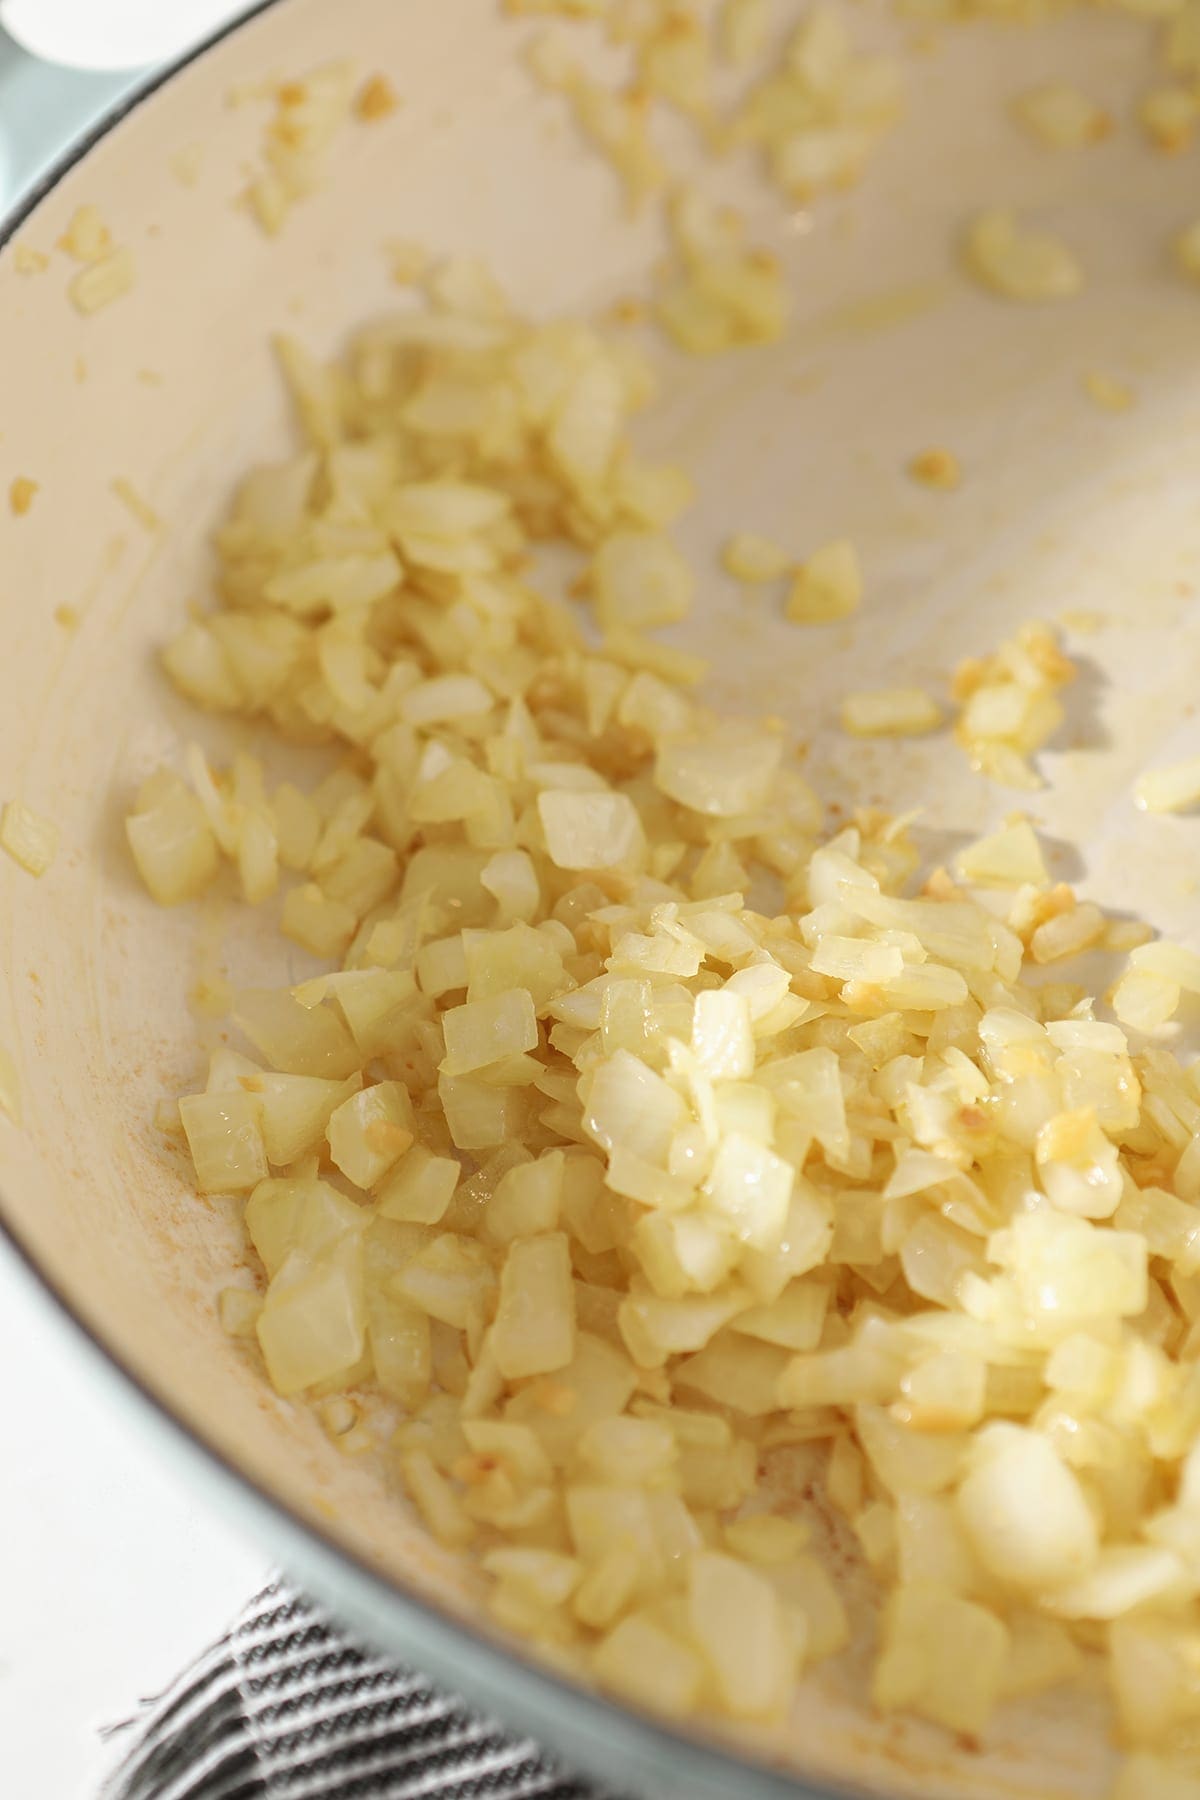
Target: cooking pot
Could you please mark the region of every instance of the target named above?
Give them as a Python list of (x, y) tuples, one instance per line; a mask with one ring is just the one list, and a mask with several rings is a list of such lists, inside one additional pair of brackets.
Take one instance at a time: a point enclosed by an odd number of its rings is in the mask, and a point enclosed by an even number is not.
[[(526, 29), (490, 0), (275, 0), (123, 99), (0, 229), (0, 497), (19, 479), (37, 483), (27, 511), (0, 510), (0, 786), (58, 824), (60, 854), (40, 882), (0, 857), (0, 1039), (19, 1086), (19, 1120), (0, 1113), (0, 1222), (38, 1278), (138, 1395), (164, 1446), (245, 1513), (293, 1571), (367, 1637), (469, 1695), (625, 1793), (686, 1799), (861, 1792), (1055, 1800), (1104, 1794), (1113, 1761), (1098, 1683), (1004, 1709), (980, 1745), (964, 1745), (915, 1720), (874, 1718), (866, 1702), (870, 1598), (861, 1573), (845, 1571), (863, 1628), (855, 1647), (808, 1677), (786, 1728), (748, 1738), (676, 1731), (542, 1669), (480, 1616), (468, 1572), (427, 1537), (375, 1465), (341, 1455), (308, 1411), (271, 1393), (250, 1350), (221, 1332), (214, 1299), (246, 1252), (233, 1204), (199, 1198), (153, 1119), (157, 1101), (192, 1084), (219, 1027), (193, 995), (219, 955), (235, 978), (288, 979), (288, 958), (254, 917), (215, 902), (161, 913), (140, 889), (125, 850), (122, 818), (142, 778), (187, 740), (227, 746), (231, 735), (171, 693), (155, 655), (211, 580), (207, 540), (248, 464), (287, 450), (291, 427), (269, 340), (283, 328), (323, 355), (395, 301), (385, 239), (481, 255), (526, 311), (594, 315), (645, 287), (664, 246), (655, 212), (629, 217), (611, 172), (532, 83), (518, 52)], [(948, 26), (931, 45), (869, 3), (853, 14), (866, 37), (901, 46), (908, 113), (853, 191), (787, 214), (758, 176), (721, 169), (723, 189), (788, 264), (794, 317), (783, 342), (701, 361), (663, 352), (663, 395), (642, 432), (646, 452), (686, 463), (700, 496), (680, 535), (704, 578), (694, 616), (674, 637), (711, 659), (714, 703), (781, 714), (807, 744), (807, 771), (830, 804), (922, 809), (915, 830), (931, 862), (1012, 809), (1013, 795), (984, 785), (945, 735), (882, 748), (836, 731), (838, 698), (850, 687), (944, 684), (958, 659), (992, 648), (1026, 619), (1058, 620), (1082, 671), (1056, 744), (1040, 758), (1049, 785), (1021, 801), (1046, 835), (1055, 872), (1111, 907), (1185, 936), (1195, 912), (1195, 821), (1138, 814), (1130, 784), (1147, 764), (1199, 752), (1200, 297), (1173, 266), (1168, 246), (1196, 203), (1190, 161), (1153, 155), (1126, 117), (1153, 68), (1147, 27), (1115, 12), (1071, 12), (1028, 30), (981, 19)], [(390, 118), (346, 127), (332, 145), (321, 187), (269, 238), (240, 203), (265, 127), (261, 83), (345, 57), (390, 79), (404, 103)], [(719, 544), (738, 528), (762, 529), (804, 552), (837, 535), (855, 541), (867, 596), (856, 620), (808, 633), (719, 574)], [(988, 204), (1013, 205), (1069, 240), (1087, 274), (1082, 293), (1057, 305), (1007, 303), (964, 278), (957, 249), (964, 221)], [(1050, 72), (1076, 81), (1125, 122), (1107, 143), (1052, 155), (1013, 127), (1011, 97)], [(68, 297), (74, 266), (54, 247), (80, 205), (93, 204), (137, 268), (131, 291), (87, 316)], [(914, 483), (912, 457), (934, 446), (952, 451), (964, 475), (953, 493)], [(1120, 411), (1096, 403), (1116, 381), (1133, 401)]]

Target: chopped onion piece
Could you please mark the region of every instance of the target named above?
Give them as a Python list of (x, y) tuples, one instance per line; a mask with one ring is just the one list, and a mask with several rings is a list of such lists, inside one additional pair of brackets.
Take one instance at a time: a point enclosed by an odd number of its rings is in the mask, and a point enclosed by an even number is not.
[(365, 1189), (375, 1188), (414, 1142), (412, 1103), (407, 1090), (400, 1082), (384, 1081), (364, 1088), (337, 1106), (328, 1120), (327, 1135), (331, 1160), (354, 1186)]
[(502, 1375), (508, 1380), (560, 1370), (570, 1363), (575, 1351), (575, 1318), (568, 1238), (557, 1232), (520, 1240), (511, 1246), (501, 1274), (499, 1304), (491, 1335), (491, 1352)]
[(1048, 874), (1036, 834), (1027, 820), (1019, 820), (967, 846), (956, 854), (955, 865), (962, 879), (986, 885), (1020, 886), (1027, 883), (1039, 887), (1048, 883)]
[(1019, 120), (1040, 142), (1049, 148), (1060, 150), (1078, 149), (1104, 138), (1112, 129), (1112, 120), (1104, 110), (1077, 89), (1063, 82), (1050, 82), (1029, 91), (1018, 99), (1014, 109)]
[(655, 774), (656, 783), (665, 795), (698, 814), (724, 818), (754, 811), (767, 801), (781, 761), (784, 741), (778, 736), (766, 733), (755, 735), (725, 726), (701, 738), (673, 740), (659, 745)]
[(591, 582), (597, 616), (605, 630), (624, 627), (642, 630), (683, 620), (690, 608), (694, 583), (690, 565), (669, 539), (657, 534), (625, 531), (602, 540), (591, 567)]
[(1200, 756), (1162, 769), (1149, 771), (1138, 779), (1134, 788), (1135, 801), (1142, 810), (1157, 813), (1185, 811), (1200, 801)]
[(260, 1103), (256, 1096), (243, 1092), (185, 1096), (180, 1102), (180, 1115), (194, 1164), (198, 1188), (204, 1193), (231, 1193), (250, 1190), (269, 1174), (262, 1133)]
[(787, 552), (772, 540), (754, 533), (742, 532), (731, 537), (724, 546), (722, 558), (725, 569), (736, 579), (754, 584), (769, 582), (780, 578), (787, 570), (791, 562)]
[(966, 240), (966, 265), (981, 284), (1002, 297), (1024, 302), (1033, 302), (1062, 299), (1077, 293), (1083, 284), (1083, 273), (1075, 257), (1061, 242), (1049, 234), (1024, 229), (1013, 212), (998, 209), (981, 214), (971, 223)]
[(460, 1166), (454, 1159), (434, 1155), (421, 1145), (414, 1145), (402, 1158), (379, 1190), (380, 1213), (383, 1217), (421, 1225), (438, 1224), (444, 1216), (459, 1182)]
[(999, 1697), (1009, 1648), (1009, 1636), (1003, 1624), (989, 1610), (932, 1584), (897, 1588), (885, 1605), (882, 1648), (872, 1687), (873, 1702), (885, 1712), (904, 1706), (951, 1731), (975, 1734), (983, 1729)]
[(216, 874), (219, 864), (218, 848), (201, 803), (181, 779), (165, 770), (151, 777), (140, 791), (134, 812), (126, 819), (126, 832), (139, 873), (158, 904), (173, 905), (192, 898), (204, 889)]
[(536, 1048), (539, 1040), (539, 1030), (531, 996), (523, 987), (451, 1008), (442, 1015), (446, 1054), (441, 1067), (450, 1076), (468, 1075), (510, 1057)]
[[(624, 1617), (598, 1646), (592, 1662), (598, 1678), (613, 1690), (669, 1716), (690, 1714), (700, 1694), (706, 1674), (702, 1660), (688, 1645), (666, 1631), (651, 1618), (634, 1612)], [(589, 1619), (601, 1624), (593, 1607)]]
[(1099, 1543), (1096, 1523), (1079, 1482), (1044, 1436), (1014, 1424), (989, 1424), (976, 1439), (971, 1470), (957, 1493), (958, 1515), (976, 1556), (993, 1577), (1013, 1588), (1035, 1593), (1087, 1575), (1098, 1559)]
[(361, 1360), (366, 1329), (361, 1240), (350, 1234), (321, 1255), (312, 1256), (298, 1249), (291, 1252), (272, 1280), (255, 1328), (270, 1378), (278, 1393), (287, 1396), (347, 1374)]
[(545, 791), (538, 798), (538, 810), (550, 859), (558, 868), (577, 871), (600, 870), (640, 863), (644, 848), (643, 826), (631, 799), (620, 793)]
[(44, 875), (53, 863), (58, 848), (58, 829), (54, 824), (20, 802), (7, 802), (0, 816), (0, 847), (27, 872), (37, 877)]
[(943, 722), (942, 710), (934, 700), (919, 688), (893, 688), (850, 693), (843, 699), (840, 716), (843, 729), (855, 736), (898, 736), (919, 735), (937, 730)]
[(848, 540), (835, 540), (814, 551), (795, 576), (785, 609), (787, 618), (798, 623), (824, 623), (842, 619), (857, 611), (863, 596), (863, 579), (856, 550)]
[[(639, 350), (587, 323), (522, 320), (481, 264), (456, 256), (328, 367), (291, 342), (280, 351), (308, 448), (244, 480), (217, 538), (219, 604), (184, 625), (163, 666), (186, 699), (319, 750), (327, 771), (311, 790), (268, 785), (263, 763), (240, 750), (219, 768), (194, 746), (141, 790), (127, 835), (148, 889), (168, 904), (202, 891), (226, 860), (250, 904), (293, 874), (281, 906), (284, 936), (333, 965), (290, 988), (238, 992), (231, 1017), (256, 1057), (222, 1033), (203, 1092), (159, 1107), (158, 1125), (185, 1135), (200, 1189), (237, 1195), (265, 1295), (228, 1285), (216, 1305), (229, 1331), (256, 1337), (278, 1392), (310, 1395), (342, 1451), (370, 1450), (392, 1429), (398, 1469), (423, 1526), (447, 1550), (477, 1545), (472, 1576), (494, 1621), (619, 1691), (674, 1712), (781, 1718), (798, 1670), (851, 1642), (850, 1616), (817, 1551), (762, 1477), (779, 1450), (822, 1487), (884, 1602), (876, 1701), (974, 1735), (1000, 1700), (1047, 1691), (1104, 1640), (1124, 1735), (1157, 1754), (1196, 1731), (1200, 1475), (1193, 1368), (1200, 1337), (1200, 1078), (1157, 1032), (1200, 985), (1200, 956), (1051, 883), (1033, 825), (1016, 814), (918, 884), (909, 823), (864, 806), (829, 837), (781, 721), (714, 718), (696, 699), (699, 659), (643, 635), (686, 612), (694, 577), (666, 533), (690, 497), (687, 475), (631, 451), (629, 423), (655, 386)], [(897, 110), (892, 64), (858, 52), (839, 10), (818, 4), (723, 120), (710, 116), (708, 39), (695, 20), (623, 0), (604, 17), (628, 49), (643, 92), (614, 94), (586, 62), (543, 46), (536, 60), (638, 194), (664, 178), (645, 131), (647, 93), (683, 110), (721, 141), (756, 145), (788, 191), (825, 189), (854, 175)], [(674, 246), (658, 313), (680, 342), (707, 351), (779, 336), (785, 274), (703, 190), (683, 186), (670, 199)], [(1049, 627), (1034, 623), (953, 673), (957, 738), (976, 770), (1021, 788), (1039, 783), (1029, 760), (1059, 727), (1072, 666)], [(792, 574), (791, 617), (844, 619), (862, 602), (862, 573), (848, 541), (825, 545), (797, 572), (772, 542), (741, 532), (725, 545), (725, 565), (743, 581)], [(1009, 223), (975, 233), (993, 282), (1026, 298), (1067, 292), (1061, 250)], [(868, 732), (933, 726), (934, 702), (903, 689), (850, 697), (847, 722)], [(543, 550), (582, 559), (600, 628), (590, 638), (538, 582)], [(1097, 947), (1129, 956), (1110, 996), (1090, 994), (1066, 960)], [(332, 78), (296, 94), (301, 138), (345, 87)], [(759, 0), (724, 9), (737, 41), (764, 26)], [(935, 449), (908, 472), (945, 486), (958, 464)], [(1170, 51), (1200, 65), (1200, 33), (1172, 21)], [(289, 196), (261, 177), (255, 205), (281, 217)], [(229, 983), (207, 975), (195, 997), (206, 1013)], [(17, 1105), (11, 1063), (0, 1055), (0, 1105)], [(578, 0), (528, 0), (572, 15)]]
[(708, 1665), (725, 1705), (735, 1716), (760, 1717), (781, 1714), (788, 1699), (796, 1659), (777, 1596), (768, 1581), (737, 1560), (712, 1551), (700, 1551), (691, 1560), (688, 1571), (687, 1614), (693, 1638)]

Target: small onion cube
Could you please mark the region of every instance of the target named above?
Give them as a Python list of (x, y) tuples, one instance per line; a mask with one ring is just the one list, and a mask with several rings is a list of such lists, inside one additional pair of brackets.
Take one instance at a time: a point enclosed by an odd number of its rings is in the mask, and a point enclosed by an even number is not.
[(1048, 874), (1037, 835), (1027, 820), (1018, 820), (964, 847), (955, 857), (955, 866), (962, 879), (987, 885), (1020, 886), (1027, 883), (1039, 887), (1048, 883)]
[(468, 1076), (456, 1077), (441, 1073), (437, 1086), (438, 1098), (454, 1147), (466, 1151), (488, 1149), (519, 1139), (528, 1116), (528, 1104), (522, 1088), (491, 1085)]
[(315, 1178), (276, 1177), (260, 1181), (246, 1203), (246, 1233), (272, 1279), (293, 1249), (317, 1256), (347, 1233), (361, 1231), (368, 1217), (357, 1205), (328, 1184)]
[(343, 1082), (318, 1077), (263, 1071), (252, 1078), (260, 1103), (261, 1128), (268, 1159), (273, 1167), (285, 1167), (311, 1151), (323, 1141), (332, 1112), (355, 1093), (361, 1085), (361, 1077), (356, 1075)]
[(1188, 810), (1200, 800), (1200, 757), (1194, 757), (1183, 762), (1156, 770), (1149, 771), (1139, 778), (1134, 787), (1134, 798), (1139, 808), (1152, 813), (1168, 813)]
[(840, 717), (843, 729), (855, 736), (899, 736), (920, 735), (938, 730), (943, 722), (942, 708), (927, 694), (919, 688), (893, 688), (854, 692), (846, 695), (841, 704)]
[(761, 583), (776, 580), (787, 571), (791, 559), (782, 547), (770, 539), (755, 533), (743, 532), (736, 534), (727, 541), (722, 552), (722, 559), (725, 569), (736, 579), (751, 583)]
[(643, 829), (636, 807), (626, 795), (608, 792), (578, 792), (567, 790), (548, 790), (539, 795), (537, 806), (550, 860), (561, 869), (581, 871), (638, 866), (646, 848)]
[(872, 1686), (873, 1701), (884, 1713), (905, 1707), (950, 1731), (976, 1734), (984, 1728), (1000, 1695), (1009, 1644), (1007, 1629), (991, 1611), (931, 1584), (897, 1588), (888, 1599), (883, 1614), (882, 1647)]
[(656, 1164), (665, 1165), (673, 1138), (685, 1121), (686, 1107), (680, 1095), (656, 1072), (626, 1050), (618, 1050), (594, 1073), (584, 1110), (584, 1126), (590, 1136), (609, 1152), (619, 1145)]
[(703, 815), (721, 818), (752, 812), (766, 803), (780, 765), (784, 745), (782, 737), (766, 733), (756, 734), (728, 727), (710, 732), (702, 738), (683, 738), (666, 741), (659, 745), (654, 780), (663, 793), (686, 808)]
[(569, 1365), (575, 1352), (575, 1314), (569, 1243), (565, 1234), (556, 1232), (514, 1242), (509, 1251), (501, 1274), (499, 1304), (491, 1335), (492, 1357), (507, 1381), (551, 1372)]
[(731, 1133), (723, 1138), (703, 1188), (706, 1205), (722, 1217), (740, 1239), (760, 1250), (774, 1250), (783, 1238), (795, 1176), (792, 1165), (764, 1146), (740, 1134)]
[(692, 1027), (692, 1049), (710, 1077), (715, 1080), (742, 1080), (752, 1074), (755, 1062), (749, 1002), (736, 992), (726, 988), (701, 992), (696, 998)]
[(431, 1225), (439, 1223), (445, 1214), (460, 1179), (460, 1166), (453, 1158), (437, 1156), (421, 1145), (415, 1144), (403, 1156), (379, 1189), (378, 1197), (381, 1216), (409, 1223)]
[(441, 1016), (446, 1052), (442, 1065), (443, 1072), (449, 1076), (469, 1075), (512, 1056), (536, 1049), (539, 1041), (539, 1030), (531, 996), (526, 989), (517, 988), (451, 1008)]
[(362, 1089), (338, 1106), (329, 1117), (327, 1136), (331, 1159), (348, 1180), (362, 1189), (374, 1188), (414, 1142), (412, 1103), (407, 1090), (400, 1082), (386, 1081)]
[(194, 1165), (198, 1188), (205, 1193), (229, 1193), (251, 1190), (269, 1174), (262, 1132), (260, 1101), (246, 1091), (185, 1096), (179, 1102), (180, 1116)]
[(670, 539), (655, 533), (620, 531), (602, 540), (591, 565), (591, 584), (597, 616), (605, 629), (626, 627), (642, 630), (683, 620), (690, 608), (695, 580), (690, 565)]
[(818, 548), (797, 572), (785, 608), (787, 617), (797, 623), (827, 623), (845, 618), (857, 610), (861, 603), (864, 584), (858, 557), (853, 544), (846, 540), (836, 540)]
[(1046, 1438), (1028, 1428), (1000, 1422), (988, 1425), (976, 1440), (971, 1469), (957, 1492), (957, 1513), (973, 1550), (983, 1566), (999, 1580), (1017, 1589), (1035, 1593), (1087, 1575), (1095, 1563), (1100, 1549), (1096, 1522), (1078, 1480)]
[(126, 820), (126, 833), (138, 871), (149, 892), (160, 905), (175, 905), (197, 896), (216, 875), (220, 859), (217, 845), (201, 803), (180, 777), (161, 770), (142, 787), (135, 809)]
[(323, 1255), (313, 1256), (299, 1249), (290, 1254), (270, 1283), (256, 1329), (270, 1378), (278, 1393), (287, 1396), (348, 1373), (362, 1358), (366, 1326), (361, 1241), (353, 1236), (342, 1239)]
[(715, 1551), (701, 1551), (692, 1557), (688, 1570), (687, 1604), (689, 1625), (695, 1642), (704, 1657), (724, 1703), (736, 1717), (767, 1717), (781, 1714), (789, 1697), (796, 1661), (794, 1645), (787, 1630), (779, 1600), (769, 1582), (743, 1563)]
[(59, 833), (54, 823), (17, 800), (6, 803), (0, 815), (0, 847), (27, 872), (37, 877), (44, 875), (53, 863), (57, 850)]
[(630, 1613), (601, 1641), (593, 1657), (593, 1667), (600, 1680), (638, 1705), (649, 1705), (665, 1715), (688, 1715), (698, 1703), (705, 1678), (705, 1666), (696, 1652), (660, 1627), (652, 1618)]

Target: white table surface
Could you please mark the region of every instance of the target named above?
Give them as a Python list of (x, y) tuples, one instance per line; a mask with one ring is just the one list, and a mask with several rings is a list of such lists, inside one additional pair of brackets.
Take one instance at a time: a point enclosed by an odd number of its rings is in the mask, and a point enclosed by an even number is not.
[(212, 1639), (267, 1576), (266, 1552), (212, 1510), (211, 1495), (188, 1492), (186, 1469), (180, 1470), (92, 1364), (92, 1358), (0, 1242), (0, 1369), (4, 1369), (4, 1447), (0, 1470), (0, 1792), (14, 1800), (92, 1800), (115, 1752), (99, 1735), (101, 1727), (131, 1716), (141, 1697), (157, 1693)]
[[(268, 1574), (268, 1555), (213, 1511), (211, 1495), (189, 1493), (187, 1471), (178, 1469), (93, 1364), (92, 1353), (78, 1340), (0, 1240), (0, 1367), (3, 1372), (4, 1439), (0, 1460), (0, 1794), (12, 1800), (92, 1800), (115, 1755), (98, 1731), (136, 1711), (139, 1698), (160, 1691), (219, 1631)], [(129, 76), (94, 77), (32, 64), (0, 33), (0, 216), (17, 191), (56, 155), (66, 139), (129, 85)]]

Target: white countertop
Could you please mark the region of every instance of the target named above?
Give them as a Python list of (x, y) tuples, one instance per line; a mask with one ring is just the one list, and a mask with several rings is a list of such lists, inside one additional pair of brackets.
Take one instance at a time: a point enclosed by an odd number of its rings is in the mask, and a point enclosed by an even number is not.
[(92, 1800), (116, 1753), (100, 1736), (100, 1728), (131, 1716), (143, 1696), (156, 1694), (212, 1639), (267, 1577), (269, 1562), (264, 1550), (212, 1510), (210, 1496), (189, 1493), (186, 1474), (164, 1455), (169, 1446), (149, 1435), (93, 1366), (93, 1353), (79, 1341), (0, 1241), (0, 1367), (8, 1372), (4, 1395), (4, 1446), (0, 1474), (0, 1791), (14, 1800)]
[[(267, 1554), (213, 1512), (210, 1496), (189, 1493), (186, 1473), (168, 1463), (165, 1444), (144, 1434), (134, 1411), (122, 1405), (109, 1377), (98, 1379), (92, 1356), (0, 1241), (0, 1369), (4, 1369), (4, 1436), (0, 1464), (0, 1792), (14, 1800), (94, 1800), (99, 1779), (113, 1764), (115, 1749), (100, 1738), (100, 1728), (134, 1714), (140, 1698), (160, 1691), (221, 1629), (268, 1574)], [(90, 76), (33, 63), (0, 34), (0, 216), (15, 193), (55, 156), (68, 137), (129, 86), (129, 75)]]

